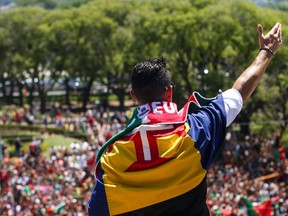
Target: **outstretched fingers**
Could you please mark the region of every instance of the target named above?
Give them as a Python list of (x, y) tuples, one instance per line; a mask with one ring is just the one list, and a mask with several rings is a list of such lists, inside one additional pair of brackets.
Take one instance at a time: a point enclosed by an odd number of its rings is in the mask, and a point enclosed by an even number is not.
[(269, 50), (270, 53), (272, 53), (272, 55), (277, 52), (279, 45), (281, 45), (282, 41), (282, 34), (281, 25), (278, 21), (268, 33), (264, 35), (263, 30), (263, 28), (261, 24), (258, 24), (257, 28), (258, 30), (258, 41), (260, 49), (260, 50), (262, 49)]
[(261, 24), (258, 24), (257, 29), (258, 27), (258, 39), (260, 49), (262, 46), (263, 48), (264, 43), (264, 39), (263, 28)]
[(281, 25), (278, 21), (278, 23), (276, 23), (269, 33), (273, 39), (280, 43), (281, 41), (282, 43), (281, 32)]
[(281, 24), (280, 23), (276, 23), (272, 29), (271, 29), (270, 33), (276, 35), (274, 36), (280, 37), (281, 29)]
[(279, 24), (279, 28), (278, 28), (276, 33), (279, 44), (283, 43), (282, 42), (282, 33), (281, 24)]

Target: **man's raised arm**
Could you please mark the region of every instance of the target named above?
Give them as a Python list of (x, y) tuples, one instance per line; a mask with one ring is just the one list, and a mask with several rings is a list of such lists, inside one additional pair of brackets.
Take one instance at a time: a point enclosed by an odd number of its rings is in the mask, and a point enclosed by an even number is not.
[(269, 63), (273, 56), (277, 51), (279, 46), (282, 42), (281, 33), (281, 23), (276, 23), (274, 27), (270, 31), (268, 34), (264, 35), (263, 32), (263, 27), (258, 23), (258, 39), (260, 50), (257, 56), (253, 62), (238, 78), (233, 85), (234, 89), (238, 90), (242, 97), (244, 102), (247, 100), (256, 88)]

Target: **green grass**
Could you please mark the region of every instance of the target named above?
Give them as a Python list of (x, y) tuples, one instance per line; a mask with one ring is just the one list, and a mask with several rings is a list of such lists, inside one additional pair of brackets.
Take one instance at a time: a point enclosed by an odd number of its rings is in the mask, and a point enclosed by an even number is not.
[(44, 156), (49, 156), (50, 151), (48, 150), (54, 146), (62, 146), (69, 147), (70, 143), (72, 142), (76, 142), (80, 143), (82, 141), (74, 138), (68, 137), (67, 137), (60, 135), (59, 135), (52, 134), (46, 137), (43, 141), (41, 148), (42, 151)]
[[(81, 143), (81, 140), (57, 134), (52, 134), (50, 135), (45, 135), (41, 146), (42, 153), (45, 157), (49, 157), (50, 153), (49, 149), (54, 146), (62, 146), (69, 147), (70, 143), (72, 142), (76, 142)], [(9, 130), (10, 134), (11, 135), (15, 134), (15, 140), (17, 136), (21, 137), (21, 135), (32, 136), (30, 137), (41, 138), (40, 133), (33, 132), (29, 131), (21, 131), (17, 130), (13, 131), (14, 130)], [(7, 145), (8, 147), (8, 151), (12, 156), (15, 150), (15, 146), (12, 143), (7, 140), (9, 139), (3, 139), (3, 143)], [(29, 148), (30, 141), (23, 142), (22, 151), (26, 152), (30, 149)], [(1, 133), (2, 135), (2, 130)]]

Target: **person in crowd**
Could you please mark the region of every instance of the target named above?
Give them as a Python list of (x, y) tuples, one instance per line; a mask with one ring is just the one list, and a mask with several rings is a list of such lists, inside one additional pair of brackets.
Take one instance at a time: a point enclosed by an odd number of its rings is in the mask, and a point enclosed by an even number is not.
[(21, 139), (18, 137), (17, 137), (14, 144), (15, 144), (15, 149), (14, 153), (16, 157), (19, 157), (21, 152), (22, 144), (23, 146)]
[(258, 24), (258, 39), (260, 50), (253, 62), (239, 77), (230, 89), (211, 99), (204, 98), (194, 92), (182, 109), (178, 111), (177, 106), (172, 100), (173, 92), (173, 85), (170, 73), (163, 58), (149, 59), (139, 63), (134, 67), (131, 77), (132, 83), (131, 96), (139, 105), (134, 111), (133, 115), (124, 130), (107, 141), (97, 155), (96, 183), (88, 204), (88, 211), (90, 216), (119, 215), (197, 215), (210, 215), (206, 202), (207, 185), (206, 180), (207, 172), (213, 161), (225, 137), (226, 128), (235, 118), (240, 111), (243, 103), (247, 100), (256, 88), (270, 61), (282, 42), (281, 35), (281, 23), (276, 23), (269, 33), (264, 36), (262, 26)]
[[(29, 150), (25, 151), (24, 149), (19, 157), (9, 157), (8, 151), (2, 150), (3, 154), (3, 159), (0, 171), (0, 215), (59, 215), (76, 216), (87, 215), (86, 203), (90, 196), (93, 185), (93, 177), (95, 165), (95, 154), (100, 144), (96, 139), (97, 143), (76, 140), (69, 146), (53, 146), (50, 150), (52, 154), (44, 157), (41, 151), (39, 155), (34, 156), (30, 154)], [(241, 197), (245, 196), (254, 203), (261, 203), (266, 200), (272, 199), (274, 215), (283, 216), (288, 212), (288, 187), (287, 183), (288, 179), (288, 169), (287, 150), (281, 148), (279, 151), (284, 156), (279, 157), (270, 150), (274, 148), (274, 136), (266, 137), (251, 135), (247, 136), (243, 140), (241, 134), (233, 132), (230, 138), (226, 137), (224, 150), (221, 153), (224, 157), (219, 157), (214, 161), (207, 174), (207, 182), (208, 186), (207, 195), (207, 202), (211, 215), (235, 215), (244, 216), (248, 215), (247, 210), (241, 201)], [(109, 130), (110, 118), (102, 119), (102, 124), (108, 126), (104, 128), (99, 127), (96, 133), (99, 134), (103, 133), (102, 138), (105, 143), (105, 133)], [(279, 173), (272, 178), (259, 181), (258, 179), (270, 173)], [(256, 162), (254, 158), (257, 160), (259, 171), (254, 170), (251, 164)], [(254, 146), (260, 146), (259, 151), (255, 151)], [(75, 142), (78, 142), (79, 148), (75, 149)]]

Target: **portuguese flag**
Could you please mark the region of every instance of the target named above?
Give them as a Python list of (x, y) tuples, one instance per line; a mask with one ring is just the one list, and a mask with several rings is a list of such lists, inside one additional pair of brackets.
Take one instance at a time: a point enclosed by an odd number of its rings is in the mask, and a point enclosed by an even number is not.
[(248, 211), (249, 212), (247, 212), (249, 216), (271, 216), (271, 214), (273, 210), (272, 203), (271, 199), (268, 200), (258, 204), (254, 205), (247, 199), (244, 196), (242, 199)]

